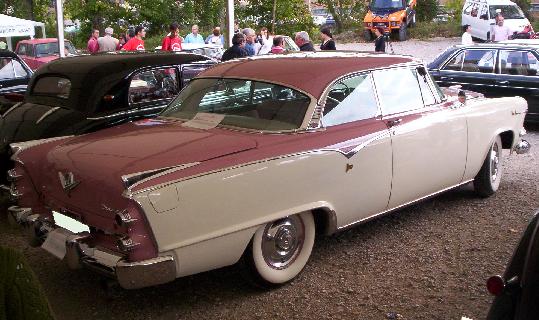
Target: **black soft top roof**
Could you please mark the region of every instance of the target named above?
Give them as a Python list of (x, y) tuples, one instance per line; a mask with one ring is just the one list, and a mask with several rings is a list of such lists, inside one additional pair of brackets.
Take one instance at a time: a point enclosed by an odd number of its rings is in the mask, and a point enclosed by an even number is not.
[[(30, 81), (25, 99), (26, 102), (62, 107), (91, 113), (96, 105), (95, 100), (100, 99), (112, 88), (135, 71), (146, 67), (167, 66), (195, 63), (199, 61), (211, 61), (208, 57), (196, 54), (188, 53), (162, 52), (158, 53), (140, 52), (119, 52), (69, 57), (58, 59), (44, 65), (37, 70)], [(58, 76), (69, 79), (71, 83), (71, 91), (68, 99), (32, 94), (32, 88), (39, 79), (48, 76)]]

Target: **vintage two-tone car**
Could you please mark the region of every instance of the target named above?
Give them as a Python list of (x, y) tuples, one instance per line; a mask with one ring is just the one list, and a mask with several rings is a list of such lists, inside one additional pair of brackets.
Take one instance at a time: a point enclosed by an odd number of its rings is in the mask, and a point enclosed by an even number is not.
[[(11, 143), (69, 135), (77, 135), (95, 131), (129, 121), (157, 115), (172, 101), (187, 82), (201, 71), (217, 62), (202, 55), (186, 53), (130, 53), (105, 54), (70, 57), (53, 61), (40, 68), (31, 79), (23, 101), (6, 110), (0, 117), (0, 171), (4, 172), (11, 168), (9, 158), (9, 144)], [(6, 181), (3, 174), (0, 182)]]
[(102, 271), (116, 278), (123, 288), (136, 288), (164, 283), (180, 277), (241, 262), (254, 282), (267, 287), (285, 283), (297, 276), (309, 260), (316, 232), (331, 234), (449, 189), (471, 182), (480, 196), (489, 196), (499, 188), (502, 172), (502, 149), (524, 153), (530, 145), (521, 138), (527, 106), (523, 98), (485, 99), (480, 95), (463, 103), (454, 96), (445, 96), (432, 80), (423, 64), (411, 57), (380, 54), (332, 52), (312, 52), (241, 59), (216, 65), (199, 74), (158, 117), (129, 123), (82, 136), (33, 141), (12, 145), (16, 167), (9, 172), (13, 195), (20, 205), (9, 210), (13, 219), (26, 225), (36, 242), (74, 268), (85, 266)]

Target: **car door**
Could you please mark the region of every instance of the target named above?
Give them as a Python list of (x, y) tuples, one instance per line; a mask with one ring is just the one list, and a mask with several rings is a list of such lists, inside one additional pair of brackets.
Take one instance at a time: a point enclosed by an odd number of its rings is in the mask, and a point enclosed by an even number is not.
[(462, 111), (458, 109), (452, 109), (441, 106), (441, 96), (423, 67), (403, 67), (375, 71), (373, 75), (382, 110), (383, 120), (390, 130), (392, 147), (392, 181), (391, 196), (387, 209), (392, 209), (458, 184), (462, 181), (465, 168), (467, 145), (467, 130), (466, 119)]
[(518, 50), (505, 49), (500, 50), (498, 62), (498, 73), (496, 81), (496, 89), (489, 96), (495, 97), (508, 96), (520, 96), (526, 99), (528, 103), (528, 114), (530, 118), (539, 119), (539, 76), (538, 72), (539, 68), (539, 55), (536, 51)]
[(456, 52), (440, 67), (438, 83), (442, 86), (460, 85), (464, 89), (485, 93), (494, 90), (496, 76), (494, 72), (496, 57), (496, 50), (485, 48), (465, 48)]
[(339, 214), (339, 225), (348, 225), (383, 211), (386, 207), (388, 202), (391, 188), (392, 164), (391, 159), (391, 141), (387, 127), (381, 119), (371, 73), (359, 73), (341, 79), (332, 85), (328, 91), (321, 121), (325, 129), (324, 135), (338, 137), (338, 143), (328, 148), (339, 152), (340, 163), (336, 166), (344, 169), (333, 179), (337, 184), (334, 188), (330, 185), (322, 187), (335, 189), (341, 201), (334, 203)]

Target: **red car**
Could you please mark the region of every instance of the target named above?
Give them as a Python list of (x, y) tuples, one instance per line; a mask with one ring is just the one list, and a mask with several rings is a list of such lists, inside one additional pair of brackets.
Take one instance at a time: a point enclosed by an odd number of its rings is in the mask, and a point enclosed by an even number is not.
[[(16, 48), (16, 52), (28, 65), (33, 70), (35, 70), (44, 64), (56, 59), (59, 58), (58, 41), (56, 38), (46, 38), (42, 39), (35, 39), (23, 40), (18, 43)], [(71, 42), (67, 40), (65, 40), (64, 50), (66, 51), (66, 55), (72, 55), (77, 53), (75, 48)]]

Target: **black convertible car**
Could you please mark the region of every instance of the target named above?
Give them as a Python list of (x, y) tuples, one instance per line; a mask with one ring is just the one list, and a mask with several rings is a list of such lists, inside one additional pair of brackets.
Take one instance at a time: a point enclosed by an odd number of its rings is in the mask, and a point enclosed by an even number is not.
[[(179, 92), (186, 83), (201, 71), (217, 62), (207, 57), (189, 53), (117, 53), (97, 55), (72, 57), (56, 60), (45, 65), (36, 72), (31, 79), (23, 102), (16, 104), (3, 113), (0, 118), (0, 169), (3, 173), (10, 167), (9, 158), (9, 143), (71, 135), (76, 135), (94, 131), (129, 121), (153, 116), (159, 113)], [(4, 181), (5, 174), (0, 174), (0, 181)]]
[(539, 45), (528, 44), (488, 43), (489, 44), (459, 45), (449, 48), (428, 65), (431, 74), (440, 86), (461, 85), (465, 89), (483, 93), (486, 97), (515, 96), (521, 96), (527, 100), (529, 109), (525, 121), (539, 123)]

